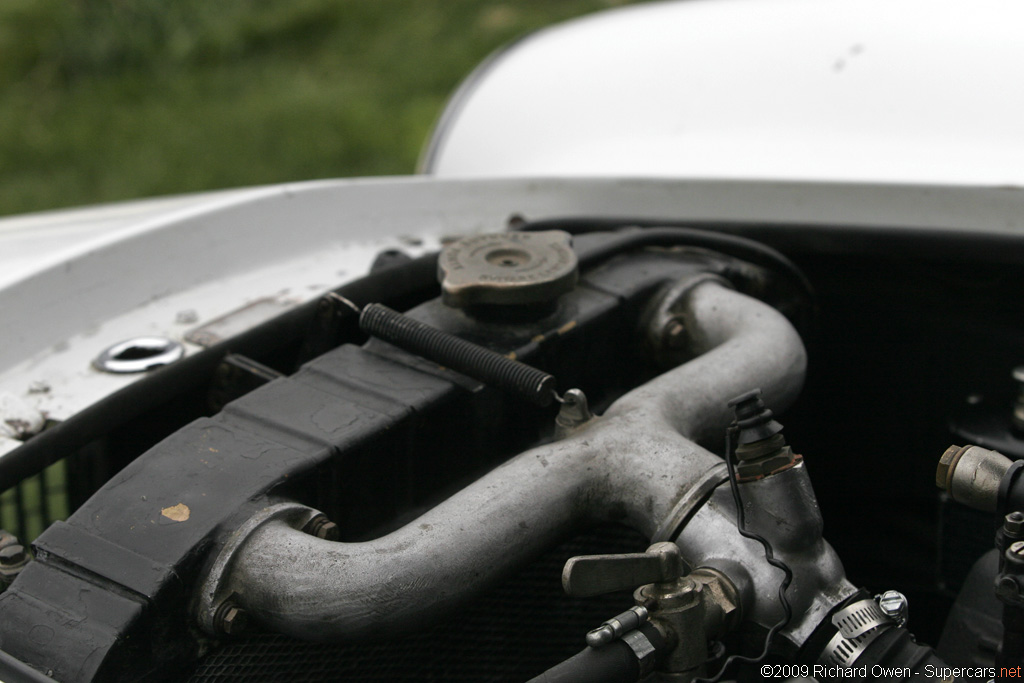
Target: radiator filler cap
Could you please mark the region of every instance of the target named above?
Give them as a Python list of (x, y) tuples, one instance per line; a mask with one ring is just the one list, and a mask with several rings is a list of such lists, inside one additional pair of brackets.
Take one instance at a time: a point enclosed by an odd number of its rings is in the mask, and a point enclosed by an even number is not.
[(530, 306), (552, 302), (575, 287), (578, 279), (578, 260), (571, 246), (571, 235), (562, 231), (516, 232), (475, 235), (455, 241), (444, 248), (438, 260), (438, 275), (442, 288), (442, 299), (445, 304), (458, 308), (478, 306)]

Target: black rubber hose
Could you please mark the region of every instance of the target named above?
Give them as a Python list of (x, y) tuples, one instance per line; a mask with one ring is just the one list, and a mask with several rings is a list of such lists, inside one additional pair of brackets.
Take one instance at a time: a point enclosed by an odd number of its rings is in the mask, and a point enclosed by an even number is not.
[(782, 273), (790, 280), (798, 290), (810, 300), (814, 301), (814, 291), (809, 281), (794, 263), (780, 252), (758, 241), (727, 233), (688, 227), (666, 225), (662, 222), (635, 221), (617, 219), (566, 218), (530, 222), (518, 227), (522, 231), (561, 230), (576, 235), (613, 230), (620, 230), (618, 234), (597, 244), (577, 245), (576, 251), (581, 267), (589, 266), (627, 250), (651, 246), (694, 246), (718, 251)]
[(968, 229), (909, 227), (900, 225), (866, 226), (844, 224), (747, 222), (720, 220), (683, 220), (676, 218), (639, 219), (625, 217), (573, 217), (546, 219), (524, 223), (515, 229), (528, 231), (563, 230), (574, 235), (632, 227), (646, 228), (679, 225), (717, 235), (755, 234), (757, 240), (789, 253), (845, 255), (883, 255), (888, 257), (921, 259), (936, 262), (992, 264), (1019, 266), (1024, 259), (1024, 236), (1016, 232), (996, 232)]
[(1024, 608), (1018, 605), (1011, 605), (1003, 604), (1002, 621), (1003, 629), (1002, 642), (996, 657), (996, 666), (1000, 669), (1011, 669), (1024, 663)]
[(402, 349), (433, 361), (445, 367), (478, 380), (485, 384), (516, 393), (541, 406), (550, 405), (555, 397), (555, 379), (552, 375), (468, 341), (410, 318), (379, 304), (372, 304), (363, 308), (359, 321), (362, 330)]
[[(117, 427), (160, 406), (170, 397), (198, 389), (209, 382), (214, 372), (228, 353), (238, 353), (257, 359), (298, 339), (307, 332), (316, 313), (319, 300), (312, 300), (239, 335), (160, 369), (98, 401), (61, 423), (42, 432), (0, 459), (0, 491), (7, 490)], [(403, 265), (370, 274), (334, 290), (343, 296), (360, 304), (376, 301), (400, 301), (419, 292), (426, 293), (424, 299), (437, 294), (437, 254), (428, 254)]]
[[(569, 659), (564, 661), (532, 679), (527, 683), (631, 683), (639, 680), (641, 673), (639, 661), (631, 648), (620, 639), (599, 648), (588, 647)], [(648, 639), (655, 648), (655, 658), (664, 650), (665, 642), (659, 632), (651, 624), (646, 624), (639, 629)]]
[(891, 628), (876, 638), (853, 663), (853, 668), (862, 669), (870, 679), (885, 680), (942, 680), (952, 669), (940, 659), (930, 647), (917, 643), (909, 632), (903, 628)]
[(696, 227), (673, 225), (672, 221), (582, 217), (548, 219), (521, 224), (516, 230), (525, 231), (562, 230), (578, 237), (573, 244), (582, 269), (592, 267), (611, 257), (623, 252), (648, 247), (697, 247), (734, 257), (763, 268), (779, 277), (785, 292), (796, 296), (798, 307), (785, 313), (798, 330), (808, 347), (813, 347), (817, 338), (818, 313), (815, 290), (802, 271), (785, 255), (762, 242), (722, 231), (729, 226)]

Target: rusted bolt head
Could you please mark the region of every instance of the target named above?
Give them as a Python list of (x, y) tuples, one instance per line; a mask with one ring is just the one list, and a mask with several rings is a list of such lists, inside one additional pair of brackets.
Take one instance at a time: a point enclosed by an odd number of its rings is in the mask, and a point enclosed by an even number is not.
[(319, 538), (327, 540), (336, 541), (340, 536), (340, 531), (337, 525), (333, 522), (325, 515), (319, 514), (309, 521), (303, 529), (304, 532)]
[(223, 633), (229, 635), (237, 634), (243, 631), (248, 625), (248, 616), (244, 609), (231, 602), (225, 602), (218, 610), (215, 619), (215, 626)]
[(27, 554), (24, 547), (19, 544), (15, 544), (0, 548), (0, 567), (11, 567), (23, 564), (27, 559)]
[(333, 522), (327, 521), (318, 527), (315, 534), (319, 538), (329, 540), (336, 540), (339, 536), (339, 531), (337, 525)]

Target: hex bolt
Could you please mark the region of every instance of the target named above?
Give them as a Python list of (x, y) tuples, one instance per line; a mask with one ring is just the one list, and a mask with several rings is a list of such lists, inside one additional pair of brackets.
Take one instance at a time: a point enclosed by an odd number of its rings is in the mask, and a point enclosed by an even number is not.
[(227, 635), (235, 635), (243, 631), (248, 625), (248, 616), (245, 610), (230, 600), (225, 600), (217, 610), (214, 617), (214, 625), (217, 630)]
[(324, 514), (318, 514), (309, 521), (302, 529), (305, 533), (309, 534), (321, 539), (333, 541), (337, 541), (340, 536), (340, 531), (337, 525), (333, 522)]
[(905, 624), (908, 616), (908, 601), (905, 595), (898, 591), (894, 590), (888, 590), (878, 596), (878, 604), (883, 613), (894, 620), (901, 626)]
[(6, 532), (2, 532), (0, 536), (0, 543), (6, 543), (0, 547), (0, 591), (4, 590), (13, 582), (28, 563), (31, 558), (25, 547), (19, 544), (14, 536)]
[(950, 487), (950, 471), (954, 466), (956, 461), (963, 452), (967, 450), (967, 446), (950, 445), (943, 453), (940, 457), (936, 472), (936, 486), (944, 491), (948, 491)]
[(19, 544), (15, 544), (0, 548), (0, 567), (8, 568), (17, 566), (25, 563), (27, 559), (27, 554), (24, 547)]
[(1003, 530), (1006, 535), (1013, 537), (1019, 537), (1024, 535), (1024, 513), (1018, 512), (1012, 512), (1004, 518)]

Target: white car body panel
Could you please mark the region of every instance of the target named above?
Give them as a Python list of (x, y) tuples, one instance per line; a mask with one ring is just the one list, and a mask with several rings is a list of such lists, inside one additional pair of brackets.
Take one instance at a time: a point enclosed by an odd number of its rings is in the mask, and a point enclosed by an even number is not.
[[(163, 212), (142, 212), (136, 220), (123, 219), (126, 207), (114, 206), (108, 222), (97, 212), (91, 230), (82, 228), (79, 242), (63, 251), (60, 263), (41, 251), (34, 271), (28, 258), (33, 234), (45, 243), (50, 233), (44, 215), (0, 221), (0, 234), (18, 235), (22, 248), (13, 260), (0, 255), (0, 272), (9, 273), (9, 261), (21, 268), (21, 279), (10, 278), (0, 290), (0, 311), (6, 342), (0, 351), (0, 394), (8, 394), (47, 418), (61, 421), (144, 375), (104, 374), (90, 364), (106, 347), (133, 337), (158, 335), (182, 341), (187, 332), (259, 301), (269, 313), (302, 303), (365, 273), (378, 251), (397, 247), (412, 255), (438, 248), (442, 236), (502, 229), (513, 213), (535, 218), (563, 215), (627, 215), (639, 218), (679, 217), (687, 220), (846, 224), (884, 230), (881, 226), (1014, 233), (1024, 228), (1024, 190), (851, 184), (620, 179), (488, 179), (464, 180), (409, 177), (319, 182), (277, 186), (176, 200)], [(60, 230), (64, 212), (50, 215), (53, 230)], [(19, 443), (5, 436), (0, 451), (12, 450)], [(11, 229), (27, 223), (42, 228), (37, 232)], [(187, 354), (202, 348), (185, 342)]]
[(928, 0), (696, 0), (683, 2), (643, 4), (597, 14), (538, 32), (484, 64), (453, 99), (422, 164), (429, 173), (449, 177), (561, 175), (771, 179), (943, 184), (1018, 185), (1024, 183), (1024, 127), (1024, 42), (1020, 38), (1024, 5), (1006, 0), (981, 0), (971, 3)]
[[(1015, 35), (1024, 11), (1016, 3), (987, 1), (965, 5), (941, 2), (697, 0), (639, 5), (601, 13), (540, 32), (492, 58), (455, 95), (427, 153), (428, 177), (318, 181), (173, 197), (0, 219), (0, 311), (5, 343), (0, 348), (0, 396), (11, 415), (63, 420), (142, 376), (101, 373), (90, 364), (103, 349), (129, 338), (156, 335), (182, 341), (189, 331), (260, 301), (261, 313), (247, 312), (253, 325), (264, 315), (302, 303), (365, 273), (378, 251), (397, 247), (413, 255), (437, 248), (442, 235), (503, 229), (509, 216), (602, 215), (703, 220), (891, 226), (1018, 233), (1024, 229), (1024, 137), (1018, 120), (1024, 105), (1020, 74), (1024, 69), (1024, 43)], [(21, 443), (0, 433), (0, 454)], [(202, 348), (185, 341), (187, 355)]]

